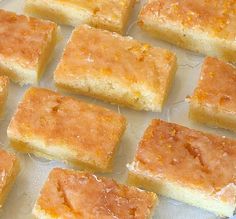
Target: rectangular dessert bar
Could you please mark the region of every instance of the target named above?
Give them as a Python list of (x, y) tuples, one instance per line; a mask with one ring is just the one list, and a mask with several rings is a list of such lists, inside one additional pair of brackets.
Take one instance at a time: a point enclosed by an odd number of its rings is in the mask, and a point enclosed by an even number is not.
[(129, 182), (132, 184), (157, 192), (157, 193), (189, 204), (198, 207), (211, 211), (220, 216), (232, 216), (236, 206), (236, 176), (235, 172), (236, 162), (236, 140), (226, 138), (205, 133), (184, 127), (179, 125), (158, 120), (153, 120), (147, 129), (140, 143), (133, 163), (128, 165), (129, 173)]
[(0, 9), (0, 38), (1, 36), (0, 44), (0, 74), (8, 75), (10, 79), (22, 85), (27, 84), (36, 84), (38, 80), (44, 71), (48, 62), (48, 61), (57, 41), (57, 25), (51, 22), (28, 17), (23, 15), (18, 15), (12, 12), (6, 11)]
[(204, 123), (208, 125), (216, 127), (220, 127), (231, 130), (236, 132), (236, 67), (232, 65), (219, 60), (215, 58), (207, 57), (204, 61), (201, 72), (200, 79), (196, 88), (190, 100), (190, 105), (189, 116), (192, 120)]
[(20, 168), (18, 158), (17, 160), (16, 156), (7, 152), (2, 149), (0, 149), (0, 208), (1, 208), (15, 180)]
[(149, 0), (147, 4), (143, 8), (140, 13), (139, 20), (140, 27), (150, 33), (154, 36), (162, 40), (167, 41), (181, 47), (197, 52), (229, 61), (236, 62), (236, 12), (235, 14), (236, 6), (236, 0), (199, 0), (195, 1), (191, 0)]
[(7, 76), (0, 76), (0, 118), (3, 114), (6, 103), (8, 94), (9, 83), (9, 80)]
[(147, 219), (151, 218), (151, 213), (157, 202), (157, 197), (155, 193), (140, 190), (134, 187), (129, 187), (118, 183), (111, 179), (96, 176), (90, 173), (75, 171), (66, 169), (55, 168), (51, 172), (41, 191), (40, 195), (34, 207), (33, 212), (34, 216), (39, 219), (57, 219), (61, 218), (82, 219), (110, 219), (114, 218), (127, 219)]
[(74, 30), (59, 64), (54, 73), (54, 79), (57, 86), (71, 91), (86, 95), (95, 97), (109, 102), (119, 104), (139, 110), (161, 111), (174, 77), (176, 69), (176, 58), (174, 54), (167, 50), (153, 47), (147, 44), (139, 42), (129, 37), (125, 37), (103, 30), (93, 28), (86, 25), (81, 25)]
[(55, 21), (56, 23), (60, 23), (68, 25), (77, 26), (81, 24), (88, 24), (98, 28), (106, 29), (112, 31), (123, 33), (125, 29), (129, 17), (133, 7), (135, 3), (135, 0), (84, 0), (80, 1), (70, 0), (26, 0), (25, 10), (27, 13), (35, 15)]
[(8, 136), (13, 147), (23, 152), (32, 153), (50, 159), (62, 160), (68, 163), (103, 172), (110, 171), (117, 146), (126, 126), (126, 119), (121, 115), (105, 108), (83, 102), (73, 98), (61, 95), (53, 91), (41, 88), (29, 88), (26, 92), (13, 117), (9, 125), (7, 132)]

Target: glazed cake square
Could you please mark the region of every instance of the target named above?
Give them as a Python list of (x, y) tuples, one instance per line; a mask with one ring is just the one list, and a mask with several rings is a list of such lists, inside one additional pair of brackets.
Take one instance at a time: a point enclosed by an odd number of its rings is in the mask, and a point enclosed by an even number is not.
[(158, 120), (153, 120), (145, 132), (143, 137), (138, 147), (133, 163), (128, 165), (129, 173), (129, 182), (137, 186), (157, 192), (159, 194), (187, 203), (191, 205), (205, 209), (221, 216), (232, 216), (236, 206), (236, 176), (235, 172), (236, 162), (236, 140), (226, 138), (221, 136), (217, 136), (190, 129), (179, 125)]
[(74, 98), (63, 96), (50, 90), (41, 88), (29, 88), (26, 92), (8, 127), (7, 133), (11, 143), (14, 148), (26, 153), (31, 153), (49, 159), (61, 160), (67, 163), (102, 172), (106, 172), (111, 170), (112, 162), (120, 139), (126, 127), (126, 119), (121, 115), (105, 108), (83, 102)]
[(9, 80), (7, 76), (0, 76), (0, 118), (3, 114), (6, 103), (8, 94), (9, 83)]
[(211, 126), (225, 128), (236, 132), (236, 68), (232, 65), (219, 60), (215, 58), (207, 57), (204, 61), (202, 68), (201, 73), (200, 79), (196, 88), (190, 100), (190, 105), (189, 116), (192, 120), (204, 123)]
[(157, 197), (154, 193), (141, 190), (134, 187), (129, 187), (118, 183), (111, 179), (103, 177), (98, 177), (90, 173), (76, 171), (56, 168), (51, 171), (46, 182), (43, 187), (34, 207), (33, 212), (34, 216), (39, 219), (45, 218), (50, 219), (68, 218), (75, 219), (79, 218), (84, 219), (110, 219), (114, 218), (133, 219), (149, 219), (157, 201)]
[(51, 22), (28, 17), (23, 15), (18, 15), (12, 12), (6, 11), (0, 9), (0, 38), (1, 36), (0, 45), (0, 74), (7, 75), (12, 80), (17, 83), (21, 85), (28, 84), (36, 84), (44, 71), (53, 50), (57, 41), (57, 25)]
[(15, 180), (20, 168), (19, 166), (19, 162), (16, 157), (16, 156), (5, 151), (1, 149), (0, 150), (0, 193), (0, 208), (1, 208), (11, 188), (15, 181)]
[(174, 54), (167, 50), (159, 48), (155, 48), (147, 44), (139, 42), (129, 37), (125, 37), (103, 30), (93, 28), (86, 25), (81, 25), (74, 30), (65, 50), (60, 62), (54, 73), (54, 79), (57, 86), (70, 91), (101, 99), (110, 102), (133, 108), (138, 110), (157, 111), (161, 111), (176, 71), (176, 58)]
[(180, 47), (211, 56), (217, 57), (226, 61), (236, 62), (236, 12), (236, 1), (232, 0), (200, 0), (196, 1), (190, 0), (149, 0), (147, 4), (142, 9), (139, 16), (139, 24), (142, 29), (152, 34), (153, 36), (176, 45)]
[(57, 23), (74, 26), (78, 26), (81, 24), (88, 24), (98, 28), (106, 29), (112, 31), (123, 33), (134, 5), (136, 0), (79, 0), (80, 1), (70, 0), (26, 0), (25, 10), (27, 13), (35, 15), (55, 21)]

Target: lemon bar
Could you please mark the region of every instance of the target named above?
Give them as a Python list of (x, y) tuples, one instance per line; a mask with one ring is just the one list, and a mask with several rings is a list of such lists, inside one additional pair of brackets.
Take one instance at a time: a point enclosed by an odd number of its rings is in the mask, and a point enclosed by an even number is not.
[(9, 80), (7, 76), (0, 76), (0, 116), (2, 116), (6, 103), (8, 94), (9, 82)]
[(155, 48), (147, 44), (139, 42), (129, 37), (125, 37), (103, 30), (93, 28), (87, 25), (81, 25), (74, 30), (61, 59), (54, 73), (54, 79), (57, 86), (70, 91), (90, 96), (114, 103), (140, 110), (155, 111), (161, 111), (176, 71), (176, 58), (174, 54), (167, 50), (159, 48)]
[(0, 150), (0, 208), (1, 208), (11, 188), (15, 181), (15, 180), (20, 168), (19, 166), (19, 162), (16, 157), (16, 156), (5, 151), (1, 149)]
[(42, 189), (39, 197), (34, 207), (33, 212), (34, 216), (39, 219), (57, 219), (62, 218), (79, 219), (77, 218), (86, 219), (109, 218), (136, 219), (149, 219), (157, 201), (157, 197), (156, 194), (138, 189), (134, 187), (129, 187), (118, 183), (111, 179), (103, 177), (98, 177), (90, 173), (76, 171), (65, 169), (56, 168), (51, 171), (47, 180)]
[(126, 119), (121, 115), (105, 108), (98, 106), (89, 104), (73, 98), (61, 95), (48, 89), (40, 88), (29, 88), (26, 92), (21, 103), (19, 104), (18, 108), (9, 125), (7, 133), (13, 147), (23, 152), (32, 153), (50, 159), (62, 160), (68, 163), (103, 172), (110, 171), (112, 162), (117, 146), (126, 126)]
[(133, 162), (128, 165), (129, 173), (129, 182), (133, 184), (156, 192), (159, 194), (187, 203), (191, 205), (205, 209), (221, 216), (232, 216), (236, 206), (236, 176), (235, 172), (236, 162), (236, 140), (226, 138), (205, 133), (184, 127), (179, 125), (158, 120), (153, 120), (147, 129), (140, 143)]
[(225, 128), (236, 132), (236, 68), (232, 65), (224, 62), (215, 58), (207, 57), (204, 61), (202, 68), (201, 73), (200, 79), (196, 88), (190, 100), (190, 108), (189, 115), (190, 119), (204, 123), (211, 126)]
[(26, 0), (25, 10), (27, 13), (35, 15), (52, 20), (58, 23), (74, 26), (77, 26), (81, 24), (88, 24), (98, 28), (106, 29), (120, 33), (124, 32), (130, 14), (135, 3), (135, 0), (76, 0), (78, 1), (72, 0)]
[(57, 25), (51, 22), (28, 17), (23, 15), (18, 15), (12, 12), (7, 11), (0, 9), (0, 74), (6, 75), (15, 82), (19, 83), (20, 85), (29, 84), (36, 84), (41, 76), (45, 69), (51, 54), (54, 48), (57, 41)]
[(210, 56), (217, 57), (226, 61), (236, 62), (236, 12), (235, 14), (236, 6), (236, 0), (200, 0), (196, 1), (190, 0), (172, 0), (168, 1), (164, 0), (149, 0), (147, 4), (142, 9), (139, 16), (139, 26), (143, 29), (159, 39), (169, 42), (178, 46), (184, 48)]

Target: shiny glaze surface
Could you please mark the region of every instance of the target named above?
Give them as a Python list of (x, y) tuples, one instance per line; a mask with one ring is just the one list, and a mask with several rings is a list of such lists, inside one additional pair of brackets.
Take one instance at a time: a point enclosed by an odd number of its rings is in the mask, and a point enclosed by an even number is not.
[(74, 30), (72, 37), (68, 44), (61, 60), (54, 74), (55, 81), (62, 81), (66, 83), (66, 81), (78, 80), (86, 75), (98, 78), (104, 77), (108, 77), (127, 86), (136, 84), (145, 86), (155, 92), (159, 91), (161, 94), (165, 92), (167, 81), (171, 70), (176, 61), (175, 55), (167, 50), (159, 48), (155, 48), (147, 44), (141, 43), (129, 37), (124, 37), (114, 33), (93, 28), (86, 25), (82, 25)]
[(129, 187), (117, 183), (113, 180), (107, 178), (99, 177), (88, 173), (78, 172), (56, 168), (50, 173), (49, 177), (42, 190), (39, 198), (36, 204), (47, 214), (56, 218), (68, 218), (73, 219), (86, 218), (95, 219), (99, 218), (104, 219), (116, 219), (120, 218), (133, 219), (148, 219), (150, 215), (150, 211), (154, 206), (156, 198), (156, 195), (153, 193), (142, 191), (134, 187)]
[(0, 9), (0, 34), (1, 38), (0, 43), (0, 62), (5, 60), (14, 62), (23, 67), (28, 68), (34, 68), (38, 65), (39, 59), (42, 54), (42, 50), (45, 46), (50, 38), (53, 31), (56, 29), (57, 25), (51, 22), (28, 17), (23, 15), (18, 15), (12, 12), (6, 11)]
[(220, 111), (236, 114), (236, 68), (232, 65), (219, 60), (215, 58), (207, 57), (204, 61), (200, 77), (197, 88), (195, 90), (191, 100), (193, 103), (197, 103), (204, 106), (210, 107), (215, 110)]
[(236, 195), (236, 141), (225, 137), (216, 136), (191, 129), (175, 124), (166, 122), (159, 120), (153, 120), (149, 127), (147, 129), (139, 145), (135, 160), (135, 168), (146, 173), (150, 173), (155, 177), (165, 180), (169, 180), (191, 188), (199, 189), (208, 194), (227, 202), (234, 203)]
[(81, 101), (67, 96), (63, 96), (53, 91), (41, 88), (29, 88), (26, 92), (24, 97), (10, 123), (8, 130), (8, 136), (14, 140), (31, 143), (34, 142), (42, 142), (45, 147), (56, 146), (59, 148), (57, 149), (64, 148), (76, 154), (77, 154), (78, 160), (82, 159), (91, 164), (99, 164), (101, 168), (106, 168), (113, 156), (116, 147), (125, 128), (125, 118), (121, 115), (105, 108), (90, 104)]

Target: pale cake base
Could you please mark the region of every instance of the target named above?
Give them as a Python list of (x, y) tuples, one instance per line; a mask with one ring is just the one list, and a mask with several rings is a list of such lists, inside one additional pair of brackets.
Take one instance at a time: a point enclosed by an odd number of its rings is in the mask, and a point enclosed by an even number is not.
[(192, 51), (210, 56), (218, 57), (223, 60), (232, 62), (236, 62), (236, 45), (235, 41), (231, 41), (220, 39), (214, 38), (210, 36), (203, 32), (195, 30), (189, 29), (184, 28), (176, 25), (172, 25), (167, 23), (159, 25), (150, 21), (139, 22), (142, 29), (150, 33), (153, 37), (169, 42), (178, 46)]
[(32, 69), (24, 68), (18, 64), (10, 60), (1, 61), (0, 66), (0, 75), (7, 75), (13, 82), (18, 83), (22, 86), (25, 84), (37, 84), (38, 81), (42, 75), (46, 67), (50, 60), (55, 46), (58, 41), (59, 37), (59, 29), (53, 31), (51, 37), (50, 41), (47, 44), (42, 50), (42, 54), (39, 60), (39, 61), (38, 65), (36, 69)]
[(215, 213), (216, 215), (229, 217), (233, 215), (236, 205), (236, 204), (230, 204), (211, 197), (202, 191), (187, 187), (179, 183), (161, 179), (142, 172), (139, 172), (133, 169), (131, 165), (127, 166), (129, 168), (128, 183), (148, 190), (153, 191), (161, 195), (175, 199), (197, 207), (205, 209)]
[(46, 3), (40, 0), (27, 0), (25, 6), (25, 12), (28, 14), (48, 19), (60, 24), (68, 25), (76, 27), (82, 24), (88, 24), (98, 28), (104, 29), (116, 32), (121, 34), (124, 33), (126, 25), (128, 21), (129, 16), (135, 4), (135, 0), (131, 0), (125, 14), (124, 15), (121, 23), (113, 23), (112, 21), (108, 21), (97, 19), (93, 19), (94, 13), (88, 10), (84, 10), (76, 8), (69, 4), (59, 4), (52, 1), (49, 1)]
[(20, 170), (20, 165), (18, 160), (17, 159), (14, 165), (14, 167), (11, 173), (11, 174), (10, 178), (9, 176), (6, 182), (6, 186), (5, 186), (0, 194), (0, 208), (2, 207), (5, 200), (6, 200), (7, 196), (11, 189)]
[(164, 96), (160, 96), (152, 91), (147, 87), (140, 85), (134, 85), (136, 93), (132, 93), (132, 87), (122, 84), (118, 81), (116, 82), (112, 79), (108, 77), (98, 78), (85, 76), (87, 77), (81, 78), (77, 81), (66, 82), (66, 84), (62, 84), (64, 83), (58, 79), (55, 82), (57, 87), (70, 92), (75, 93), (82, 94), (86, 96), (94, 97), (99, 99), (113, 104), (117, 104), (138, 110), (141, 110), (158, 112), (162, 111), (163, 106), (166, 100), (172, 84), (175, 74), (177, 66), (176, 62), (172, 67), (167, 80), (166, 84), (167, 84)]
[(198, 103), (192, 102), (190, 103), (189, 114), (189, 118), (194, 121), (206, 124), (210, 126), (216, 127), (220, 127), (226, 129), (236, 132), (236, 117), (234, 113), (224, 112), (217, 110), (211, 109), (210, 107), (204, 106)]
[(46, 3), (39, 0), (27, 0), (25, 5), (25, 9), (24, 9), (27, 14), (33, 15), (37, 15), (38, 17), (45, 18), (51, 20), (52, 20), (57, 23), (70, 25), (73, 26), (77, 26), (84, 23), (88, 23), (91, 15), (92, 14), (87, 11), (81, 11), (75, 9), (77, 8), (69, 7), (69, 5), (64, 5), (51, 2)]

